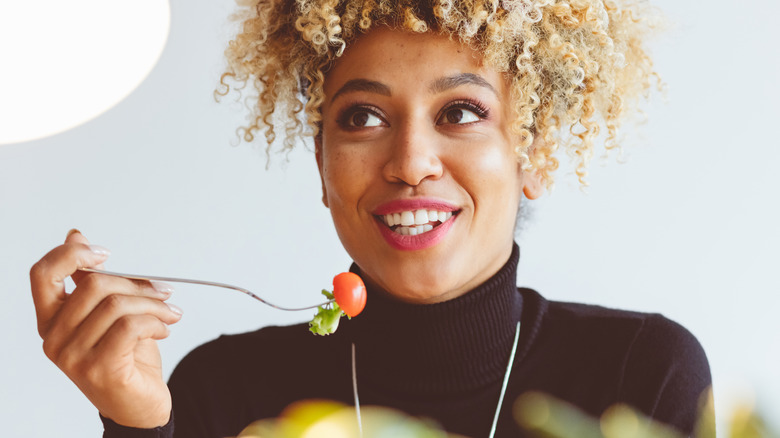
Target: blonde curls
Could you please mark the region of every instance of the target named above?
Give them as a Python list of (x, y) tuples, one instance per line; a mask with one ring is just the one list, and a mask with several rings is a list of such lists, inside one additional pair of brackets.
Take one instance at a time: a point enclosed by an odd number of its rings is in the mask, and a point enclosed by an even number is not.
[(651, 16), (644, 1), (584, 0), (259, 0), (247, 3), (241, 0), (238, 17), (243, 27), (225, 50), (228, 66), (215, 93), (219, 97), (231, 91), (227, 79), (238, 84), (241, 89), (249, 83), (258, 94), (247, 97), (251, 111), (250, 124), (239, 131), (245, 141), (252, 142), (259, 131), (264, 134), (269, 153), (281, 123), (284, 130), (283, 150), (291, 150), (299, 138), (317, 135), (321, 120), (320, 109), (323, 101), (325, 73), (350, 43), (374, 26), (385, 25), (413, 32), (441, 32), (478, 49), (484, 56), (484, 62), (511, 78), (511, 99), (514, 118), (510, 128), (521, 139), (515, 150), (524, 169), (539, 172), (548, 188), (553, 184), (553, 173), (560, 164), (554, 153), (561, 147), (573, 158), (580, 183), (586, 186), (587, 166), (593, 155), (596, 139), (603, 128), (606, 132), (605, 145), (607, 150), (619, 148), (619, 129), (626, 115), (636, 108), (640, 97), (645, 97), (657, 75), (645, 47), (646, 36), (655, 27), (650, 20), (637, 18)]

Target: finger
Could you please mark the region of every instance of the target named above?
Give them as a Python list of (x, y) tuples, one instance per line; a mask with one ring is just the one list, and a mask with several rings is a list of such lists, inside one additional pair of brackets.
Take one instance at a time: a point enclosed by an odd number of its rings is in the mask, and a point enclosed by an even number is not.
[(100, 357), (120, 358), (132, 354), (137, 344), (142, 341), (148, 339), (158, 340), (163, 339), (169, 335), (170, 331), (167, 325), (153, 315), (125, 315), (117, 320), (100, 340), (94, 350), (95, 356)]
[(56, 354), (60, 347), (64, 343), (72, 336), (72, 332), (103, 302), (112, 295), (145, 297), (157, 300), (164, 300), (169, 298), (173, 289), (170, 285), (159, 282), (151, 283), (147, 281), (128, 279), (86, 272), (84, 277), (62, 306), (59, 312), (55, 315), (50, 323), (45, 336), (47, 344), (46, 349), (51, 350), (51, 354)]
[(109, 253), (107, 249), (97, 246), (89, 246), (79, 243), (67, 243), (53, 249), (48, 253), (31, 268), (30, 275), (31, 287), (38, 323), (39, 332), (43, 333), (45, 328), (49, 321), (57, 312), (65, 300), (66, 296), (64, 280), (79, 268), (95, 266), (101, 263), (108, 257)]
[[(90, 246), (90, 243), (86, 237), (78, 230), (74, 228), (69, 231), (65, 239), (65, 243), (78, 243)], [(79, 284), (78, 283), (87, 273), (78, 270), (73, 273), (72, 277), (75, 283)], [(104, 269), (103, 262), (91, 267), (95, 269)]]
[(164, 303), (159, 300), (149, 298), (123, 295), (111, 295), (104, 300), (100, 304), (78, 328), (63, 350), (67, 350), (79, 356), (80, 352), (84, 352), (95, 347), (103, 336), (121, 319), (128, 316), (150, 315), (156, 318), (165, 324), (172, 324), (178, 322), (181, 318), (182, 313), (178, 307)]

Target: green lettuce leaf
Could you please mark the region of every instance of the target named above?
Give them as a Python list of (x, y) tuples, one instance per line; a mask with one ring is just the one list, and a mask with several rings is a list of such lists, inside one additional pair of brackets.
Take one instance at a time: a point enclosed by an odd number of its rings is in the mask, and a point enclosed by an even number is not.
[[(340, 307), (334, 302), (319, 307), (317, 312), (314, 317), (309, 323), (309, 330), (316, 335), (328, 335), (334, 333), (338, 327), (339, 321), (344, 314)], [(330, 301), (334, 298), (332, 293), (324, 289), (322, 292)]]

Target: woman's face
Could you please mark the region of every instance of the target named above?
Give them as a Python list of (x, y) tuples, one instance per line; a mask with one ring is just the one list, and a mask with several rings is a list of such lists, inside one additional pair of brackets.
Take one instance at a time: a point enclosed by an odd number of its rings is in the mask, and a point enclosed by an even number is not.
[(523, 174), (513, 151), (518, 142), (509, 132), (510, 119), (508, 82), (500, 73), (482, 65), (480, 55), (470, 48), (439, 34), (414, 34), (379, 27), (356, 40), (326, 75), (321, 138), (317, 139), (317, 161), (322, 179), (324, 203), (329, 207), (341, 242), (363, 272), (364, 279), (401, 299), (413, 302), (437, 302), (457, 297), (488, 279), (503, 266), (511, 252), (516, 214), (523, 190), (530, 199), (540, 194), (539, 178)]

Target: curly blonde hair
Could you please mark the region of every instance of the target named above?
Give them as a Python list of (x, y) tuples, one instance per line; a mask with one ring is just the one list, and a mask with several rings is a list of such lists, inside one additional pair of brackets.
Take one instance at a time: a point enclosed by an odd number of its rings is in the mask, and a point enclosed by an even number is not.
[(521, 139), (515, 150), (524, 170), (537, 171), (548, 188), (552, 188), (552, 174), (560, 165), (554, 153), (562, 145), (574, 160), (580, 184), (586, 185), (587, 166), (593, 155), (595, 141), (602, 127), (606, 128), (605, 150), (619, 148), (618, 129), (625, 116), (636, 107), (640, 97), (647, 96), (654, 78), (658, 79), (645, 46), (646, 36), (656, 26), (647, 18), (645, 1), (588, 0), (238, 0), (241, 8), (235, 17), (242, 21), (242, 27), (225, 51), (229, 66), (220, 81), (217, 97), (226, 95), (230, 90), (227, 80), (254, 87), (255, 94), (247, 102), (251, 112), (250, 124), (238, 131), (245, 141), (252, 142), (257, 132), (264, 132), (269, 154), (278, 129), (283, 126), (285, 134), (282, 150), (291, 150), (299, 138), (318, 135), (320, 127), (325, 74), (350, 43), (374, 26), (383, 25), (418, 33), (440, 32), (475, 48), (484, 54), (484, 62), (509, 77), (514, 120), (510, 128)]

